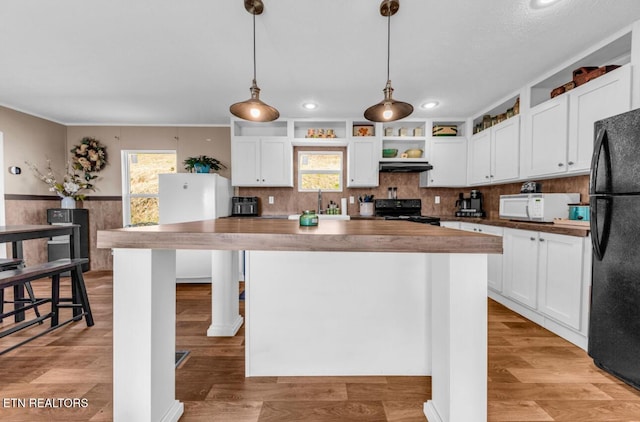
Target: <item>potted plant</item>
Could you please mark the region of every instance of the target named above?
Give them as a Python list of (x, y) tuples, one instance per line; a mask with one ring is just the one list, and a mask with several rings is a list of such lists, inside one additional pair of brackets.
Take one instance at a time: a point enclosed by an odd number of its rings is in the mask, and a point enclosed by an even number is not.
[(187, 157), (183, 162), (185, 170), (190, 172), (201, 173), (209, 173), (210, 170), (213, 169), (217, 171), (223, 168), (226, 169), (227, 167), (218, 160), (212, 157), (201, 155), (196, 157)]

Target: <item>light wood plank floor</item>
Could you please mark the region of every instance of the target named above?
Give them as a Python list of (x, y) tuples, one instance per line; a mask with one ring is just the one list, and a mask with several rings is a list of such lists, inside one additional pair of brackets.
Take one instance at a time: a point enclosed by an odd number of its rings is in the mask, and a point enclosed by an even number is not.
[[(210, 287), (206, 285), (179, 285), (177, 296), (177, 348), (189, 350), (190, 354), (177, 371), (177, 398), (185, 403), (185, 413), (181, 421), (281, 422), (292, 421), (387, 421), (402, 422), (425, 421), (422, 411), (423, 403), (430, 397), (430, 379), (426, 377), (291, 377), (244, 378), (244, 330), (232, 338), (209, 338), (204, 335), (210, 323)], [(640, 393), (595, 367), (585, 352), (494, 302), (489, 299), (488, 421), (640, 421)], [(110, 421), (112, 417), (111, 373), (112, 369), (112, 277), (110, 272), (89, 272), (86, 278), (96, 325), (88, 329), (84, 322), (72, 324), (0, 357), (0, 421)], [(29, 399), (54, 399), (50, 404), (58, 407), (29, 408)], [(86, 399), (86, 407), (65, 408), (65, 399)], [(0, 340), (0, 348), (14, 343), (19, 335)], [(24, 407), (19, 407), (18, 399), (26, 399)], [(6, 319), (1, 327), (12, 323)]]

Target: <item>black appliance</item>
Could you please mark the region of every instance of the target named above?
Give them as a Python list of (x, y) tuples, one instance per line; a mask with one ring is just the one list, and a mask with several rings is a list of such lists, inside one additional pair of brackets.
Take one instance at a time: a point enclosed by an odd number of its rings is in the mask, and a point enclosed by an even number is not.
[(483, 208), (483, 196), (481, 192), (477, 190), (472, 190), (470, 196), (465, 198), (463, 193), (459, 193), (459, 198), (454, 205), (459, 208), (455, 213), (455, 217), (466, 217), (481, 218), (487, 216)]
[(385, 220), (403, 220), (425, 224), (435, 225), (440, 226), (440, 218), (436, 217), (426, 216), (421, 216), (421, 199), (376, 199), (374, 202), (375, 215), (379, 217), (384, 217)]
[(232, 216), (256, 216), (259, 214), (258, 203), (258, 197), (241, 197), (233, 196), (232, 199)]
[(595, 122), (595, 144), (592, 158), (589, 190), (590, 196), (590, 209), (591, 237), (593, 249), (591, 298), (588, 352), (596, 365), (634, 387), (640, 389), (640, 264), (638, 248), (640, 241), (640, 221), (637, 216), (640, 205), (640, 109)]
[(395, 162), (379, 162), (379, 172), (424, 172), (433, 169), (433, 166), (427, 162)]
[[(47, 209), (47, 222), (52, 225), (68, 225), (75, 224), (80, 225), (79, 231), (80, 233), (80, 258), (89, 258), (89, 218), (87, 209)], [(48, 256), (48, 260), (51, 261), (70, 257), (70, 244), (69, 235), (64, 236), (57, 236), (53, 237), (47, 242)], [(89, 263), (82, 264), (82, 271), (85, 272), (89, 270)], [(71, 274), (68, 272), (61, 274), (68, 277)]]

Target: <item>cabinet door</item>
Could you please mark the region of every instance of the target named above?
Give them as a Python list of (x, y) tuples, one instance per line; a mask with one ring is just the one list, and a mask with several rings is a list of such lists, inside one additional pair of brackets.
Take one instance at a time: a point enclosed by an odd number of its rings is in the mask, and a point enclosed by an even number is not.
[(491, 171), (490, 176), (492, 182), (512, 180), (518, 179), (519, 175), (520, 155), (520, 116), (515, 116), (507, 120), (492, 128), (491, 159)]
[[(488, 287), (497, 292), (501, 292), (503, 288), (503, 254), (488, 254)], [(478, 231), (483, 233), (503, 237), (503, 229), (504, 228), (484, 225), (478, 225), (477, 227)]]
[(251, 137), (245, 138), (235, 137), (231, 143), (231, 177), (233, 186), (258, 186), (261, 184), (260, 177), (260, 139)]
[(471, 137), (469, 143), (469, 149), (468, 184), (472, 185), (481, 184), (486, 184), (490, 182), (491, 138), (491, 130), (487, 129)]
[(531, 109), (527, 117), (525, 147), (522, 155), (523, 169), (526, 177), (560, 174), (566, 172), (568, 131), (568, 95), (561, 95)]
[(430, 143), (430, 147), (429, 162), (433, 165), (433, 169), (420, 175), (420, 187), (449, 187), (466, 186), (467, 182), (467, 142), (466, 138), (460, 137), (442, 137), (446, 139), (433, 138)]
[(630, 66), (627, 65), (600, 77), (574, 90), (569, 93), (570, 100), (569, 109), (570, 117), (569, 121), (568, 170), (572, 172), (587, 172), (590, 168), (594, 139), (594, 123), (599, 120), (631, 110), (631, 75)]
[(276, 138), (272, 139), (261, 139), (261, 159), (260, 163), (261, 173), (260, 181), (262, 186), (285, 186), (289, 187), (293, 186), (292, 149), (289, 139)]
[(503, 260), (503, 293), (508, 297), (533, 309), (536, 309), (537, 299), (538, 243), (538, 232), (522, 230), (504, 229), (503, 245), (504, 249)]
[(582, 293), (583, 267), (582, 263), (583, 255), (583, 238), (578, 237), (545, 233), (539, 233), (539, 240), (540, 249), (538, 270), (539, 274), (539, 286), (538, 309), (550, 317), (575, 329), (580, 331)]
[(379, 143), (374, 140), (351, 140), (348, 147), (347, 187), (374, 187), (379, 185), (379, 179), (378, 164), (380, 153), (380, 148)]

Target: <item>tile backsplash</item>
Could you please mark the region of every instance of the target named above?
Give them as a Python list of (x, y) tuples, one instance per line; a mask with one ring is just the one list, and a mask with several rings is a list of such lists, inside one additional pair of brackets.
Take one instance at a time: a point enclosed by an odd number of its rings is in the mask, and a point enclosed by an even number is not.
[[(342, 198), (355, 197), (355, 204), (348, 204), (348, 215), (359, 215), (358, 195), (373, 195), (377, 199), (388, 197), (387, 187), (397, 187), (397, 198), (403, 199), (416, 198), (422, 198), (422, 215), (447, 216), (452, 216), (456, 210), (455, 203), (460, 192), (464, 193), (465, 198), (469, 196), (472, 189), (480, 190), (484, 197), (484, 208), (489, 218), (498, 218), (500, 195), (520, 193), (522, 182), (461, 188), (419, 188), (419, 173), (380, 173), (379, 186), (374, 188), (345, 188), (342, 193), (322, 192), (323, 207), (326, 208), (330, 200), (340, 204)], [(307, 209), (317, 209), (317, 202), (318, 196), (316, 192), (297, 192), (297, 185), (292, 188), (239, 188), (237, 193), (241, 196), (258, 196), (260, 203), (261, 215), (283, 215), (299, 213)], [(553, 192), (580, 193), (582, 202), (588, 201), (588, 191), (589, 175), (578, 176), (544, 180), (540, 181), (543, 192)], [(274, 204), (268, 204), (269, 195), (274, 197)], [(440, 196), (440, 204), (435, 204), (435, 196)]]

